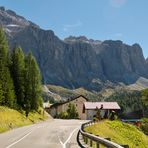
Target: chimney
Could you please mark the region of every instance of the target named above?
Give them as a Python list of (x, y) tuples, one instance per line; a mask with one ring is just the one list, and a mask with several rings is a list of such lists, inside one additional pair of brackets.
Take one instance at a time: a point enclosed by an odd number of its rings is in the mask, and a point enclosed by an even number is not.
[(100, 109), (103, 109), (103, 105), (102, 103)]

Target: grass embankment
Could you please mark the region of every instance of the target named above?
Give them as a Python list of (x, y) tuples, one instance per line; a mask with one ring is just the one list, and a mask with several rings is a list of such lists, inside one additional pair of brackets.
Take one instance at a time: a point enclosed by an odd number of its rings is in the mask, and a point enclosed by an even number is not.
[(119, 121), (111, 121), (105, 120), (107, 121), (101, 122), (99, 123), (86, 128), (85, 127), (85, 131), (92, 133), (95, 135), (99, 135), (101, 137), (107, 138), (109, 137), (114, 142), (125, 145), (125, 144), (129, 145), (130, 148), (147, 148), (148, 144), (148, 136), (144, 135), (144, 133), (139, 130), (134, 125), (126, 124), (128, 123), (123, 123)]
[(21, 113), (13, 109), (11, 109), (7, 107), (0, 106), (0, 133), (11, 129), (14, 128), (20, 127), (25, 125), (29, 125), (40, 121), (48, 119), (48, 118), (47, 114), (44, 114), (44, 117), (42, 113), (40, 114), (37, 112), (33, 112), (29, 113), (29, 115), (27, 119), (25, 116), (25, 112)]

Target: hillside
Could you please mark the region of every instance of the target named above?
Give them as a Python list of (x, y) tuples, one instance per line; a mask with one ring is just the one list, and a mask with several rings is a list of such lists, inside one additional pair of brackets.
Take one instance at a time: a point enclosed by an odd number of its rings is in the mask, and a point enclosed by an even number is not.
[(47, 85), (47, 86), (49, 90), (48, 95), (53, 98), (57, 101), (70, 99), (71, 98), (76, 97), (80, 95), (82, 95), (89, 99), (93, 101), (98, 100), (100, 100), (100, 97), (97, 93), (88, 91), (83, 88), (75, 89), (68, 89), (61, 86), (49, 85)]
[(57, 101), (63, 100), (67, 100), (67, 99), (75, 97), (79, 95), (82, 95), (89, 99), (89, 100), (94, 101), (98, 101), (103, 100), (101, 101), (105, 100), (118, 93), (123, 93), (125, 94), (129, 92), (130, 93), (134, 92), (134, 90), (129, 90), (127, 86), (123, 85), (116, 86), (102, 89), (100, 92), (93, 91), (89, 91), (84, 88), (73, 89), (69, 89), (61, 86), (53, 85), (44, 85), (42, 91), (43, 89), (43, 92), (47, 93), (47, 95)]
[(99, 135), (101, 137), (107, 138), (107, 137), (111, 138), (111, 140), (119, 144), (128, 145), (129, 145), (130, 148), (146, 148), (147, 146), (148, 140), (148, 136), (144, 135), (143, 132), (138, 130), (135, 126), (125, 123), (123, 123), (119, 121), (108, 121), (107, 119), (107, 121), (96, 124), (86, 128), (84, 129), (87, 131), (94, 134), (95, 135)]
[(139, 44), (128, 45), (120, 41), (116, 41), (110, 40), (104, 41), (89, 39), (83, 36), (77, 37), (70, 36), (64, 40), (59, 39), (52, 30), (46, 30), (42, 29), (37, 25), (21, 16), (20, 16), (11, 10), (7, 10), (6, 11), (4, 7), (0, 7), (0, 24), (4, 27), (9, 43), (11, 49), (17, 45), (21, 45), (26, 54), (30, 49), (36, 58), (41, 70), (44, 84), (50, 84), (62, 86), (73, 89), (81, 88), (82, 87), (88, 90), (93, 90), (98, 91), (104, 88), (116, 85), (121, 82), (125, 84), (132, 84), (136, 82), (139, 77), (148, 78), (148, 65), (143, 55), (143, 51)]
[(0, 106), (0, 133), (11, 129), (23, 126), (32, 124), (37, 122), (42, 121), (48, 118), (48, 115), (45, 113), (43, 117), (42, 111), (41, 109), (41, 113), (35, 112), (33, 112), (29, 113), (29, 115), (27, 119), (26, 120), (25, 113), (23, 112), (21, 113), (13, 109), (7, 108), (9, 107), (4, 107)]
[[(118, 114), (123, 118), (132, 118), (133, 113), (135, 118), (141, 118), (142, 111), (144, 107), (141, 97), (141, 91), (137, 90), (130, 90), (128, 87), (124, 86), (125, 85), (109, 88), (103, 89), (102, 91), (98, 92), (94, 92), (83, 89), (85, 88), (73, 89), (74, 90), (69, 89), (59, 86), (52, 85), (47, 85), (48, 89), (45, 91), (45, 87), (43, 90), (44, 90), (44, 94), (43, 97), (45, 102), (49, 101), (52, 104), (58, 102), (65, 101), (69, 99), (74, 98), (80, 95), (82, 95), (86, 97), (90, 101), (110, 101), (108, 102), (117, 101), (121, 108), (121, 112)], [(145, 109), (145, 115), (147, 118), (147, 109)]]
[(148, 88), (148, 79), (147, 79), (140, 77), (135, 83), (128, 86), (129, 89), (132, 90), (142, 90)]

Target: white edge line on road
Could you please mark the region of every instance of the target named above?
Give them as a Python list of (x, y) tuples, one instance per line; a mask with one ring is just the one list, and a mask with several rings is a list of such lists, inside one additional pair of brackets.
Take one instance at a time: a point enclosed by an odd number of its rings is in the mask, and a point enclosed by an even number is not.
[(5, 148), (9, 148), (18, 143), (28, 136), (32, 133), (32, 131), (30, 132), (24, 136), (20, 139), (16, 141), (10, 145)]
[(24, 139), (31, 134), (34, 130), (42, 127), (43, 126), (39, 126), (37, 127), (25, 135), (20, 139), (16, 141), (5, 148), (9, 148), (18, 143)]
[(63, 143), (59, 137), (58, 135), (58, 137), (60, 142), (63, 147), (64, 148), (66, 148), (66, 145), (73, 135), (75, 131), (79, 129), (80, 128), (75, 128), (71, 133), (66, 141)]

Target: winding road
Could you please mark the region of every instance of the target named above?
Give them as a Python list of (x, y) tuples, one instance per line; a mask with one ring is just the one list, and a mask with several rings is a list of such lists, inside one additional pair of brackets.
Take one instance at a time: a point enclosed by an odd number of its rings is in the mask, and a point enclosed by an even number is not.
[(29, 126), (27, 126), (11, 130), (2, 134), (0, 134), (0, 148), (79, 148), (76, 138), (77, 137), (77, 133), (82, 123), (86, 122), (87, 121), (77, 120), (67, 120), (53, 119), (55, 120), (50, 120), (36, 124)]

